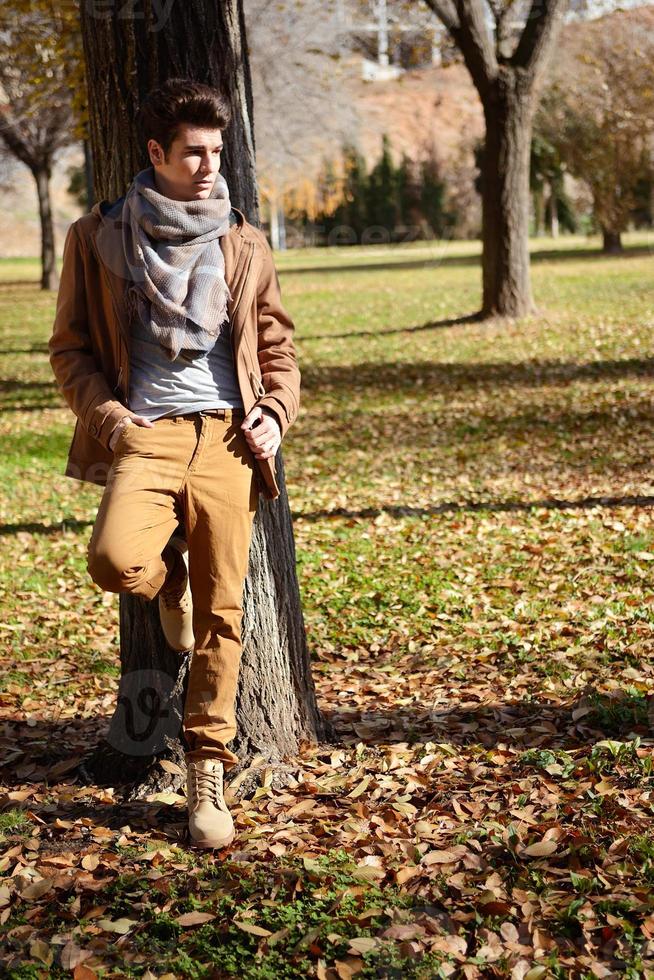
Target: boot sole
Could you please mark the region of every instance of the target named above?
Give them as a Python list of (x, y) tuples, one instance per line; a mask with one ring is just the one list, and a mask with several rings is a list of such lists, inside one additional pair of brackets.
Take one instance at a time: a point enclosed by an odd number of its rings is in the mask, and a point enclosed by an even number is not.
[(191, 843), (199, 847), (216, 849), (225, 847), (232, 843), (235, 837), (235, 831), (230, 837), (218, 842), (207, 839), (196, 839), (191, 837)]

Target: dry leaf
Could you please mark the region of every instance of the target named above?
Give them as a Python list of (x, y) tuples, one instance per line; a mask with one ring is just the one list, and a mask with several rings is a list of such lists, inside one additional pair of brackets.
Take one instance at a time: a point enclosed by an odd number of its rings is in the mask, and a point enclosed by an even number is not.
[(252, 923), (241, 921), (233, 919), (233, 924), (243, 931), (257, 936), (268, 937), (272, 935), (271, 931), (262, 927), (256, 925)]
[(557, 841), (550, 839), (546, 839), (533, 843), (522, 850), (521, 853), (523, 856), (536, 857), (544, 857), (549, 856), (557, 850), (558, 845)]
[(213, 920), (217, 917), (215, 914), (198, 911), (190, 911), (192, 912), (184, 913), (173, 920), (183, 927), (188, 927), (196, 925), (200, 925)]
[(53, 881), (49, 878), (40, 878), (33, 881), (21, 890), (20, 897), (25, 900), (30, 901), (38, 900), (53, 889)]
[(364, 954), (378, 947), (379, 941), (373, 937), (356, 937), (349, 940), (349, 951), (355, 954)]
[(97, 920), (97, 926), (104, 931), (124, 935), (128, 933), (133, 928), (138, 925), (138, 921), (123, 917), (113, 920), (105, 918)]
[(76, 966), (73, 972), (73, 980), (97, 980), (97, 973), (92, 969), (82, 964)]

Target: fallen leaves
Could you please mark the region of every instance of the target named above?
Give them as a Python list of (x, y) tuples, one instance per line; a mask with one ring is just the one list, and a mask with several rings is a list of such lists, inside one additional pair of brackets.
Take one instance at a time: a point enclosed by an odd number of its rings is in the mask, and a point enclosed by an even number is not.
[[(471, 270), (464, 266), (384, 272), (384, 289), (398, 275), (397, 291), (386, 296), (375, 273), (348, 270), (325, 301), (323, 274), (289, 277), (295, 302), (308, 305), (299, 335), (308, 399), (285, 452), (306, 624), (319, 702), (334, 728), (334, 744), (303, 744), (281, 791), (265, 755), (252, 760), (262, 783), (251, 799), (236, 799), (245, 771), (227, 789), (238, 830), (234, 848), (219, 862), (186, 847), (184, 794), (164, 792), (130, 804), (77, 778), (78, 762), (106, 728), (117, 686), (117, 603), (90, 586), (83, 563), (98, 493), (59, 476), (71, 416), (60, 407), (25, 413), (17, 403), (4, 425), (3, 480), (15, 490), (0, 505), (13, 547), (11, 564), (0, 577), (3, 660), (0, 747), (4, 784), (0, 802), (0, 944), (3, 961), (33, 959), (35, 969), (63, 968), (80, 980), (128, 970), (149, 980), (183, 980), (175, 957), (182, 954), (210, 976), (222, 951), (245, 977), (251, 965), (274, 976), (296, 968), (326, 980), (421, 967), (427, 976), (529, 980), (560, 976), (646, 975), (654, 970), (652, 807), (654, 692), (654, 632), (652, 494), (651, 325), (641, 313), (627, 320), (622, 304), (637, 302), (636, 257), (601, 265), (597, 280), (573, 255), (534, 269), (551, 307), (545, 319), (401, 332), (431, 316), (435, 294), (457, 297)], [(613, 275), (614, 316), (588, 314), (599, 281)], [(370, 304), (378, 334), (334, 340), (328, 334), (371, 324)], [(45, 359), (32, 357), (20, 369), (50, 380)], [(575, 278), (577, 310), (563, 310), (560, 294)], [(179, 767), (165, 760), (163, 771), (179, 778)]]

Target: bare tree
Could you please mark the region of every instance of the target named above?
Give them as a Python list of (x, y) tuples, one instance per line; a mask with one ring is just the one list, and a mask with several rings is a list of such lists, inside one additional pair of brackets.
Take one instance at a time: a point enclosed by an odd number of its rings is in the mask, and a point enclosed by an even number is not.
[(30, 170), (36, 182), (41, 230), (42, 289), (55, 289), (58, 282), (50, 185), (53, 163), (59, 150), (75, 141), (74, 121), (70, 71), (62, 54), (62, 44), (66, 44), (66, 27), (70, 10), (57, 11), (56, 5), (18, 1), (4, 6), (0, 15), (0, 137), (8, 150)]
[[(97, 200), (114, 200), (125, 193), (136, 171), (150, 164), (136, 128), (136, 112), (147, 90), (173, 76), (191, 77), (221, 89), (232, 105), (232, 119), (224, 134), (224, 153), (221, 168), (230, 189), (230, 200), (258, 224), (258, 201), (255, 173), (253, 107), (242, 4), (242, 0), (195, 0), (194, 4), (152, 5), (144, 17), (123, 17), (119, 8), (97, 10), (93, 0), (83, 0), (82, 25), (88, 80), (90, 126)], [(242, 760), (230, 773), (231, 780), (258, 756), (274, 762), (296, 753), (301, 738), (322, 738), (328, 729), (317, 707), (299, 597), (292, 526), (281, 456), (277, 455), (277, 477), (282, 493), (275, 502), (261, 498), (255, 521), (244, 604), (243, 649), (237, 705), (238, 733), (232, 747)], [(122, 675), (117, 707), (107, 737), (84, 763), (85, 771), (97, 781), (132, 783), (131, 796), (182, 784), (184, 758), (180, 738), (183, 692), (187, 681), (189, 657), (182, 659), (165, 645), (156, 604), (125, 594), (120, 597)], [(146, 713), (145, 701), (151, 714), (137, 739), (133, 719)]]
[(270, 209), (272, 246), (277, 249), (283, 242), (283, 205), (285, 195), (307, 179), (316, 180), (323, 156), (334, 156), (334, 150), (352, 138), (358, 127), (358, 117), (347, 87), (347, 70), (340, 60), (339, 7), (337, 0), (308, 0), (300, 5), (294, 0), (246, 0), (244, 4), (256, 118), (256, 156), (259, 187)]
[(482, 164), (481, 190), (482, 196), (483, 287), (482, 316), (502, 315), (521, 316), (533, 311), (533, 303), (530, 280), (528, 240), (529, 204), (529, 165), (532, 124), (538, 85), (568, 0), (533, 0), (529, 6), (522, 0), (426, 0), (428, 6), (441, 20), (459, 49), (481, 100), (485, 118), (486, 133)]
[(17, 178), (22, 168), (21, 164), (17, 159), (7, 148), (5, 143), (0, 140), (0, 191), (5, 192), (12, 191), (15, 187)]
[(591, 22), (570, 26), (563, 33), (556, 63), (535, 120), (536, 129), (556, 149), (572, 175), (585, 183), (592, 196), (594, 215), (603, 235), (603, 247), (606, 252), (620, 252), (621, 233), (626, 229), (630, 214), (635, 205), (635, 192), (638, 182), (652, 174), (651, 146), (654, 135), (654, 8), (644, 7), (630, 12), (619, 11)]

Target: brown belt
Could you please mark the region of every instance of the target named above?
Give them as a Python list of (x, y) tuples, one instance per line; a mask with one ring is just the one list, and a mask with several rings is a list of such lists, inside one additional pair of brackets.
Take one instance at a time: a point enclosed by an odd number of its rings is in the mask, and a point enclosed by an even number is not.
[(218, 408), (214, 409), (207, 409), (189, 413), (179, 413), (179, 417), (189, 418), (196, 417), (202, 417), (206, 416), (215, 417), (224, 420), (228, 412), (233, 416), (245, 416), (245, 413), (243, 409), (236, 408), (232, 409)]

